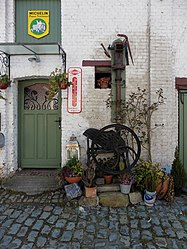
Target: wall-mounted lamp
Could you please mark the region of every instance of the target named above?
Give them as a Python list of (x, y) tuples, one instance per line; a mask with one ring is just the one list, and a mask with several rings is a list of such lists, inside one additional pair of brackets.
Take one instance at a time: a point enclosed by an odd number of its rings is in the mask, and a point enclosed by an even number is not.
[(34, 62), (34, 61), (38, 63), (40, 62), (40, 57), (37, 55), (33, 55), (33, 56), (28, 58), (28, 59), (30, 62)]

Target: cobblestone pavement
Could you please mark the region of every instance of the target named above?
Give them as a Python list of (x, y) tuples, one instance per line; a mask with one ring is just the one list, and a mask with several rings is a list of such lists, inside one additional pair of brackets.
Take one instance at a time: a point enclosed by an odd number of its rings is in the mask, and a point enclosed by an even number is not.
[(22, 193), (12, 193), (4, 190), (0, 190), (0, 249), (11, 249), (15, 248), (28, 249), (32, 248), (61, 249), (103, 249), (120, 249), (131, 248), (135, 249), (147, 248), (151, 249), (158, 248), (178, 249), (187, 248), (187, 196), (175, 197), (175, 202), (170, 206), (166, 201), (157, 201), (155, 207), (148, 207), (143, 204), (139, 205), (129, 206), (126, 208), (113, 208), (97, 206), (98, 207), (79, 207), (77, 200), (67, 202), (63, 197), (63, 194), (59, 191), (45, 193), (37, 196), (28, 196)]

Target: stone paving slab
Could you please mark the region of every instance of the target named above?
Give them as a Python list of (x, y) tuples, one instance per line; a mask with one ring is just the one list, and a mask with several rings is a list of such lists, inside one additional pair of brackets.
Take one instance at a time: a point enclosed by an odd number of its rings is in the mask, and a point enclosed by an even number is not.
[(54, 249), (103, 249), (123, 249), (128, 248), (136, 249), (147, 248), (151, 249), (156, 248), (187, 249), (187, 196), (175, 197), (175, 201), (171, 206), (166, 202), (157, 200), (154, 207), (148, 207), (142, 204), (120, 208), (112, 208), (99, 206), (91, 207), (82, 207), (78, 205), (78, 200), (67, 201), (64, 197), (64, 193), (60, 190), (35, 196), (27, 196), (26, 194), (9, 192), (1, 189), (0, 194), (0, 249), (7, 249), (17, 248), (22, 249), (35, 249), (39, 248)]

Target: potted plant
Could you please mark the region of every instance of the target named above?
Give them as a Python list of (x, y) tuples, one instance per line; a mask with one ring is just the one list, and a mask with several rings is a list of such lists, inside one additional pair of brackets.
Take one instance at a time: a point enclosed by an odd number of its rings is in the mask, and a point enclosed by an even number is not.
[(184, 165), (183, 165), (181, 160), (180, 159), (178, 145), (175, 149), (174, 159), (172, 165), (171, 175), (172, 175), (174, 181), (174, 185), (175, 195), (180, 195), (181, 191), (182, 193), (182, 188), (186, 186), (186, 183), (187, 175), (184, 168)]
[(120, 188), (121, 192), (125, 194), (129, 194), (131, 189), (132, 183), (134, 182), (134, 178), (133, 174), (129, 172), (126, 172), (119, 175)]
[(144, 200), (145, 204), (152, 207), (156, 199), (156, 189), (159, 183), (162, 176), (162, 170), (159, 163), (155, 163), (155, 164), (151, 161), (145, 161), (141, 160), (139, 164), (136, 166), (134, 171), (136, 183), (137, 183), (137, 187), (140, 187), (141, 190), (144, 190)]
[(0, 89), (5, 89), (10, 85), (10, 81), (8, 75), (6, 74), (1, 74), (0, 72)]
[(69, 183), (76, 183), (80, 181), (83, 174), (83, 166), (81, 162), (74, 156), (75, 157), (72, 157), (68, 160), (66, 162), (64, 166), (60, 171), (58, 175), (58, 177), (60, 181), (63, 180), (67, 181)]
[(51, 72), (50, 76), (49, 77), (49, 81), (50, 87), (48, 95), (48, 98), (51, 99), (58, 93), (59, 89), (66, 89), (73, 83), (68, 81), (68, 74), (67, 72), (63, 72), (62, 69), (55, 68), (55, 70)]
[(104, 176), (105, 184), (110, 184), (112, 181), (113, 176), (108, 174), (105, 174)]
[(83, 182), (85, 186), (85, 197), (96, 197), (97, 193), (96, 185), (95, 184), (95, 180), (94, 182), (95, 178), (96, 164), (93, 160), (90, 164), (86, 164), (83, 166), (84, 168), (82, 179)]
[(111, 78), (109, 77), (103, 77), (97, 80), (97, 85), (102, 89), (104, 89), (108, 88), (111, 81)]

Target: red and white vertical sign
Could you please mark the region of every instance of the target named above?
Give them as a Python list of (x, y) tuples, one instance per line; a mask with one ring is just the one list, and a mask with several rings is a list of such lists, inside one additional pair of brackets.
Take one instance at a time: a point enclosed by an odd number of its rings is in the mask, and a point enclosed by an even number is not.
[(80, 113), (82, 110), (82, 69), (78, 67), (70, 67), (68, 70), (68, 80), (72, 82), (72, 84), (68, 89), (68, 99), (67, 108), (69, 113)]

